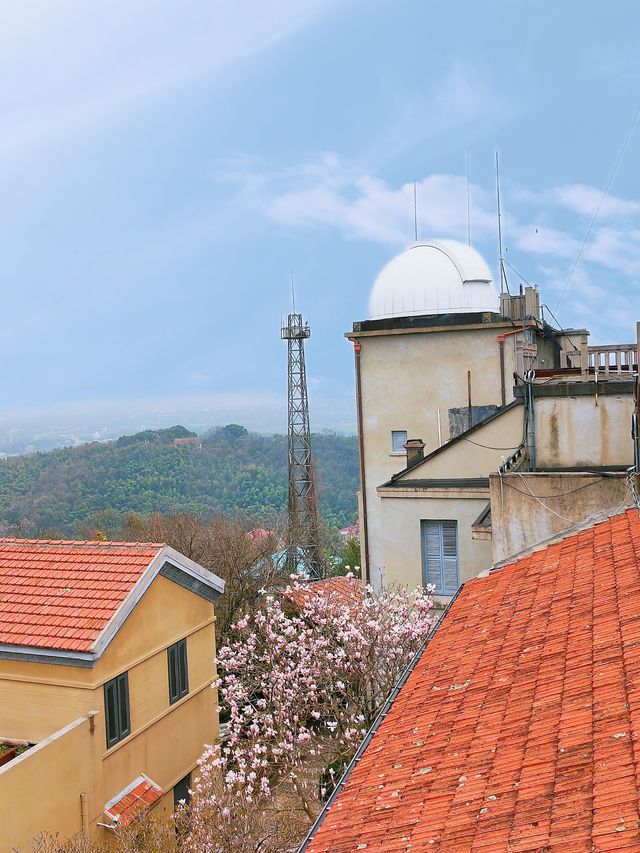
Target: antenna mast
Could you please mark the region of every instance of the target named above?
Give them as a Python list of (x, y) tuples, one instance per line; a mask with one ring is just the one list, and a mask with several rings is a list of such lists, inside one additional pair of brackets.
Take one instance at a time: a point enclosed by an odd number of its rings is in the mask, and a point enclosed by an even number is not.
[[(304, 340), (310, 337), (310, 326), (304, 322), (301, 314), (295, 312), (295, 301), (294, 311), (288, 315), (287, 324), (281, 328), (281, 338), (288, 341), (288, 518), (286, 566), (290, 574), (296, 574), (301, 566), (311, 580), (323, 577), (324, 569), (320, 545), (319, 519), (314, 480), (314, 471), (311, 452), (308, 399), (304, 350)], [(292, 274), (292, 301), (294, 296)]]
[(467, 241), (469, 246), (471, 246), (470, 217), (470, 164), (469, 151), (467, 148), (466, 153), (466, 168), (467, 190)]
[(499, 167), (499, 152), (497, 148), (495, 153), (496, 163), (496, 183), (497, 205), (498, 232), (499, 250), (500, 291), (502, 295), (505, 291), (509, 294), (509, 290), (504, 262), (503, 250), (501, 215), (500, 186)]
[(414, 178), (413, 184), (414, 206), (414, 242), (418, 243), (418, 230), (417, 207), (417, 188), (416, 181)]

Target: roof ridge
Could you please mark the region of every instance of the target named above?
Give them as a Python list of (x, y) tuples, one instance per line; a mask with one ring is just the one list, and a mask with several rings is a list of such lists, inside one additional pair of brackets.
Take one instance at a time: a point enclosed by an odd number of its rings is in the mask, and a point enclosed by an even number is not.
[(517, 398), (504, 405), (499, 406), (496, 411), (487, 417), (452, 437), (426, 455), (409, 464), (402, 470), (392, 475), (390, 480), (381, 485), (386, 486), (400, 478), (406, 473), (446, 451), (452, 446), (463, 440), (483, 427), (496, 420), (504, 414), (517, 406), (522, 405), (522, 401)]
[(147, 550), (151, 548), (158, 550), (166, 547), (165, 543), (149, 542), (139, 542), (87, 540), (41, 539), (15, 538), (13, 537), (0, 537), (0, 546), (5, 544), (35, 546), (49, 546), (54, 545), (70, 547), (90, 547), (109, 548), (114, 547)]

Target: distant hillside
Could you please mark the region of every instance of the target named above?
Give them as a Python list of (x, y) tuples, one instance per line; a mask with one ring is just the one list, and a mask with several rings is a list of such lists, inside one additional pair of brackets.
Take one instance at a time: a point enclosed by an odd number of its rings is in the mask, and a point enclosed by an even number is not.
[[(139, 513), (189, 511), (205, 514), (214, 511), (244, 512), (264, 516), (284, 510), (287, 497), (287, 436), (266, 437), (250, 433), (236, 424), (211, 431), (200, 441), (180, 441), (174, 444), (174, 439), (195, 438), (195, 434), (180, 426), (154, 431), (147, 431), (106, 443), (94, 443), (0, 460), (0, 523), (5, 527), (19, 525), (20, 535), (31, 535), (50, 530), (72, 535), (95, 514), (108, 509)], [(322, 515), (330, 525), (345, 526), (355, 519), (358, 475), (356, 438), (327, 434), (313, 435)]]

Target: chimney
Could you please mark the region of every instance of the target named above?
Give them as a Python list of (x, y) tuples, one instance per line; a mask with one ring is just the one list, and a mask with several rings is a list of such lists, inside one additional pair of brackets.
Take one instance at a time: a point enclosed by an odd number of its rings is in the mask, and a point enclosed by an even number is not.
[(407, 466), (410, 466), (420, 461), (424, 458), (424, 451), (425, 443), (420, 439), (409, 439), (404, 446), (407, 456)]

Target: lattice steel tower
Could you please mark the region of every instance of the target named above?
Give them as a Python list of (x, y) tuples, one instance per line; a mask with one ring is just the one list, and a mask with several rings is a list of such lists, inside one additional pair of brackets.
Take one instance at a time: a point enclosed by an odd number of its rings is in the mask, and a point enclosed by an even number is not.
[(323, 577), (323, 563), (320, 545), (319, 523), (310, 440), (308, 399), (304, 352), (304, 340), (310, 337), (310, 326), (304, 322), (301, 314), (293, 313), (288, 315), (287, 325), (281, 329), (281, 338), (288, 341), (288, 471), (289, 475), (287, 565), (288, 570), (293, 574), (302, 565), (311, 579)]

